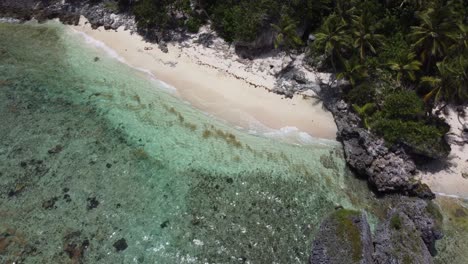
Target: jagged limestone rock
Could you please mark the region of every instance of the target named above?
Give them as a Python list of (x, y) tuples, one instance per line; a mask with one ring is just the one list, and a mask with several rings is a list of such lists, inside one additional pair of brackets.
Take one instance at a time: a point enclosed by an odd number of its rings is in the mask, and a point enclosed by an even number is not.
[(332, 264), (353, 263), (368, 264), (372, 263), (372, 254), (373, 250), (371, 234), (368, 222), (364, 213), (345, 209), (340, 209), (334, 212), (323, 221), (313, 244), (313, 248), (309, 263), (312, 264)]

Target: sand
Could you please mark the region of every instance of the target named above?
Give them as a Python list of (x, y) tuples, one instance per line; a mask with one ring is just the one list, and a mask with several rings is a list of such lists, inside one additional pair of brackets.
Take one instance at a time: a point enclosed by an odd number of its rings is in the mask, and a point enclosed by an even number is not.
[[(468, 123), (468, 117), (459, 117), (453, 106), (447, 109), (447, 114), (442, 116), (452, 128), (448, 134), (448, 141), (451, 146), (451, 152), (447, 160), (443, 161), (433, 162), (421, 172), (421, 177), (423, 181), (429, 185), (432, 191), (441, 196), (449, 196), (456, 197), (468, 200), (468, 143), (462, 143), (463, 141), (468, 142), (468, 135), (462, 133), (462, 123)], [(467, 173), (466, 178), (463, 177), (463, 173)], [(468, 112), (468, 107), (465, 108), (466, 112)]]
[[(70, 27), (76, 32), (86, 37), (102, 42), (103, 46), (115, 51), (120, 60), (136, 68), (147, 70), (158, 79), (176, 88), (175, 94), (195, 107), (219, 119), (224, 120), (236, 126), (252, 131), (266, 131), (271, 134), (275, 132), (302, 131), (315, 138), (335, 139), (337, 130), (332, 114), (324, 109), (318, 99), (302, 96), (296, 96), (290, 100), (269, 91), (274, 88), (274, 78), (271, 74), (246, 68), (240, 59), (235, 57), (230, 53), (221, 52), (199, 45), (192, 45), (182, 49), (180, 44), (168, 44), (169, 53), (162, 52), (156, 45), (145, 42), (140, 36), (121, 29), (116, 30), (92, 29), (83, 17), (79, 25)], [(231, 48), (226, 45), (226, 51)], [(309, 72), (306, 76), (314, 75)]]
[[(241, 59), (234, 54), (233, 49), (219, 39), (215, 39), (216, 48), (208, 47), (194, 43), (193, 39), (183, 43), (173, 43), (168, 45), (169, 53), (164, 53), (155, 45), (144, 41), (141, 36), (122, 29), (114, 30), (92, 29), (86, 19), (82, 18), (79, 25), (71, 27), (76, 32), (101, 43), (102, 46), (115, 52), (114, 56), (133, 67), (148, 71), (151, 75), (175, 88), (175, 94), (195, 107), (215, 117), (250, 131), (262, 131), (269, 136), (282, 135), (292, 132), (317, 138), (335, 139), (337, 129), (331, 114), (323, 109), (321, 102), (309, 96), (296, 96), (292, 99), (287, 99), (270, 91), (274, 88), (275, 80), (272, 70), (277, 72), (289, 62), (284, 58), (280, 59), (267, 57), (250, 62)], [(462, 123), (468, 123), (468, 118), (459, 120), (456, 112), (453, 108), (449, 108), (447, 115), (443, 116), (451, 126), (450, 139), (452, 150), (447, 160), (432, 163), (421, 170), (420, 177), (438, 196), (448, 196), (468, 199), (468, 180), (461, 175), (468, 172), (468, 144), (455, 144), (462, 141)], [(327, 74), (305, 71), (306, 77), (317, 81), (327, 79)]]

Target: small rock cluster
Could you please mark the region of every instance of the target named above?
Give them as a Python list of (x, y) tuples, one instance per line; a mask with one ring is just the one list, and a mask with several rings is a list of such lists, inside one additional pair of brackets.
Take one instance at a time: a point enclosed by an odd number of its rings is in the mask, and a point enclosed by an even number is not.
[(294, 60), (289, 62), (290, 63), (277, 74), (277, 82), (273, 92), (283, 95), (288, 98), (292, 98), (296, 94), (307, 90), (311, 90), (311, 86), (313, 86), (315, 82), (310, 82), (303, 71), (302, 71), (297, 67), (293, 66)]

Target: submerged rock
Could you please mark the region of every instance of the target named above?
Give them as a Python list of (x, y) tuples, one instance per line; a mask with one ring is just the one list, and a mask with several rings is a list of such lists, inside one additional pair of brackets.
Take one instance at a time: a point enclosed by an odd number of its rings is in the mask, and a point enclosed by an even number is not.
[(99, 201), (95, 198), (97, 197), (90, 197), (88, 198), (87, 199), (88, 203), (87, 205), (87, 209), (90, 210), (95, 208), (99, 205)]
[(82, 233), (79, 231), (75, 231), (65, 235), (63, 245), (63, 249), (65, 253), (66, 253), (73, 263), (83, 263), (83, 260), (86, 249), (89, 247), (89, 240), (85, 238), (82, 237)]
[(51, 154), (56, 154), (60, 153), (63, 149), (63, 146), (61, 145), (56, 145), (56, 146), (48, 150), (48, 153)]
[(56, 208), (55, 204), (58, 200), (58, 197), (54, 197), (50, 199), (46, 201), (45, 200), (42, 204), (42, 207), (45, 209), (51, 209)]
[(357, 263), (368, 264), (372, 263), (372, 255), (373, 251), (371, 234), (368, 222), (364, 213), (360, 212), (343, 209), (339, 209), (326, 218), (322, 223), (319, 231), (313, 244), (313, 248), (309, 263), (312, 264), (328, 264)]
[(126, 240), (123, 238), (122, 238), (118, 240), (113, 244), (113, 246), (116, 250), (118, 252), (125, 250), (128, 246)]

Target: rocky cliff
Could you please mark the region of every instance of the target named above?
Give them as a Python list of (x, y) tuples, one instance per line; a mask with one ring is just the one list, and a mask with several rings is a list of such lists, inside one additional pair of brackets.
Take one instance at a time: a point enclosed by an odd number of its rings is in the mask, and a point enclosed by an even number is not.
[(395, 207), (389, 210), (387, 216), (379, 224), (374, 234), (372, 236), (365, 214), (361, 212), (342, 209), (337, 210), (324, 220), (315, 238), (309, 264), (330, 264), (355, 263), (366, 264), (370, 263), (381, 264), (399, 263), (406, 264), (432, 264), (432, 256), (436, 254), (435, 249), (435, 241), (443, 236), (440, 231), (441, 215), (433, 203), (418, 198), (394, 197), (392, 202)]

